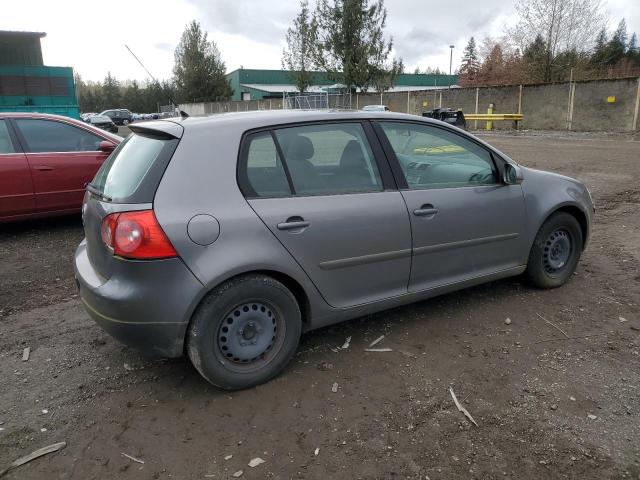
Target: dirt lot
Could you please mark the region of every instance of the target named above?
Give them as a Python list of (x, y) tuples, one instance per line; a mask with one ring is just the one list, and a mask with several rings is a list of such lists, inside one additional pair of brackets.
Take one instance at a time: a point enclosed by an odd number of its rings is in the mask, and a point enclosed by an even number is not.
[[(7, 479), (73, 478), (78, 479), (226, 478), (243, 469), (242, 478), (431, 478), (640, 478), (640, 141), (625, 135), (606, 136), (537, 134), (495, 135), (484, 137), (524, 164), (580, 177), (591, 189), (599, 210), (592, 239), (573, 280), (560, 290), (544, 291), (529, 289), (516, 277), (305, 334), (296, 359), (280, 378), (258, 388), (236, 393), (220, 392), (204, 382), (186, 360), (149, 360), (116, 343), (89, 320), (75, 295), (71, 263), (73, 251), (82, 236), (80, 220), (73, 218), (0, 226), (0, 469), (18, 457), (49, 444), (66, 440), (67, 448), (9, 472)], [(447, 389), (451, 386), (479, 425), (472, 426), (455, 407)], [(366, 353), (362, 349), (382, 334), (388, 353)], [(256, 456), (267, 462), (254, 468), (246, 466)], [(24, 347), (32, 348), (28, 363), (21, 360)], [(332, 351), (352, 336), (349, 349)], [(123, 453), (145, 462), (137, 463)]]

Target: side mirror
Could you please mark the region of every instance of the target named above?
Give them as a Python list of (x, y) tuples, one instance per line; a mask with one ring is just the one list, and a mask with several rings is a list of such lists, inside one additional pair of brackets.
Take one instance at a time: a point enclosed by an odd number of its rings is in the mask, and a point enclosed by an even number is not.
[(523, 177), (522, 170), (519, 166), (509, 163), (505, 163), (504, 168), (503, 182), (507, 185), (517, 185), (523, 183)]
[(111, 142), (104, 140), (99, 143), (99, 150), (105, 152), (110, 152), (114, 150), (115, 149), (115, 145)]

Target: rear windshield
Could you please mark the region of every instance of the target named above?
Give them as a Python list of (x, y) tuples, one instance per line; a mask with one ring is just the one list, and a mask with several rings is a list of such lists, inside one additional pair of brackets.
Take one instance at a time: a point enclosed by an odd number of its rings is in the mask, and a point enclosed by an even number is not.
[(137, 134), (132, 134), (119, 145), (102, 165), (94, 179), (89, 185), (89, 190), (113, 202), (142, 203), (152, 202), (154, 194), (163, 173), (178, 143), (177, 139)]

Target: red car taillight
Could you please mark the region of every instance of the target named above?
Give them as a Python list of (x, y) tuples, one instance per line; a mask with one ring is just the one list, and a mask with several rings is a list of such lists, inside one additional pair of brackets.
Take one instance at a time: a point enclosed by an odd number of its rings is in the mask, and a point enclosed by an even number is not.
[(176, 257), (177, 253), (159, 224), (152, 210), (145, 210), (110, 214), (103, 219), (101, 226), (101, 235), (104, 243), (115, 255), (132, 259), (155, 259)]

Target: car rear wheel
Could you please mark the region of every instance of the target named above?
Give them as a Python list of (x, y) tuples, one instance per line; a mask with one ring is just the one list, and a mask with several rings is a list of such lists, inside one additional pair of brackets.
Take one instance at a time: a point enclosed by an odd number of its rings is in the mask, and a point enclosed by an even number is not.
[(205, 379), (217, 387), (231, 390), (247, 388), (266, 382), (281, 372), (295, 353), (301, 333), (301, 312), (295, 297), (285, 286), (271, 277), (260, 275), (247, 275), (227, 282), (208, 294), (193, 316), (187, 335), (187, 353), (194, 366)]
[(554, 214), (543, 224), (535, 238), (528, 260), (526, 275), (530, 283), (539, 288), (556, 288), (567, 282), (575, 270), (583, 248), (583, 236), (581, 228), (575, 217), (567, 213), (559, 212)]

